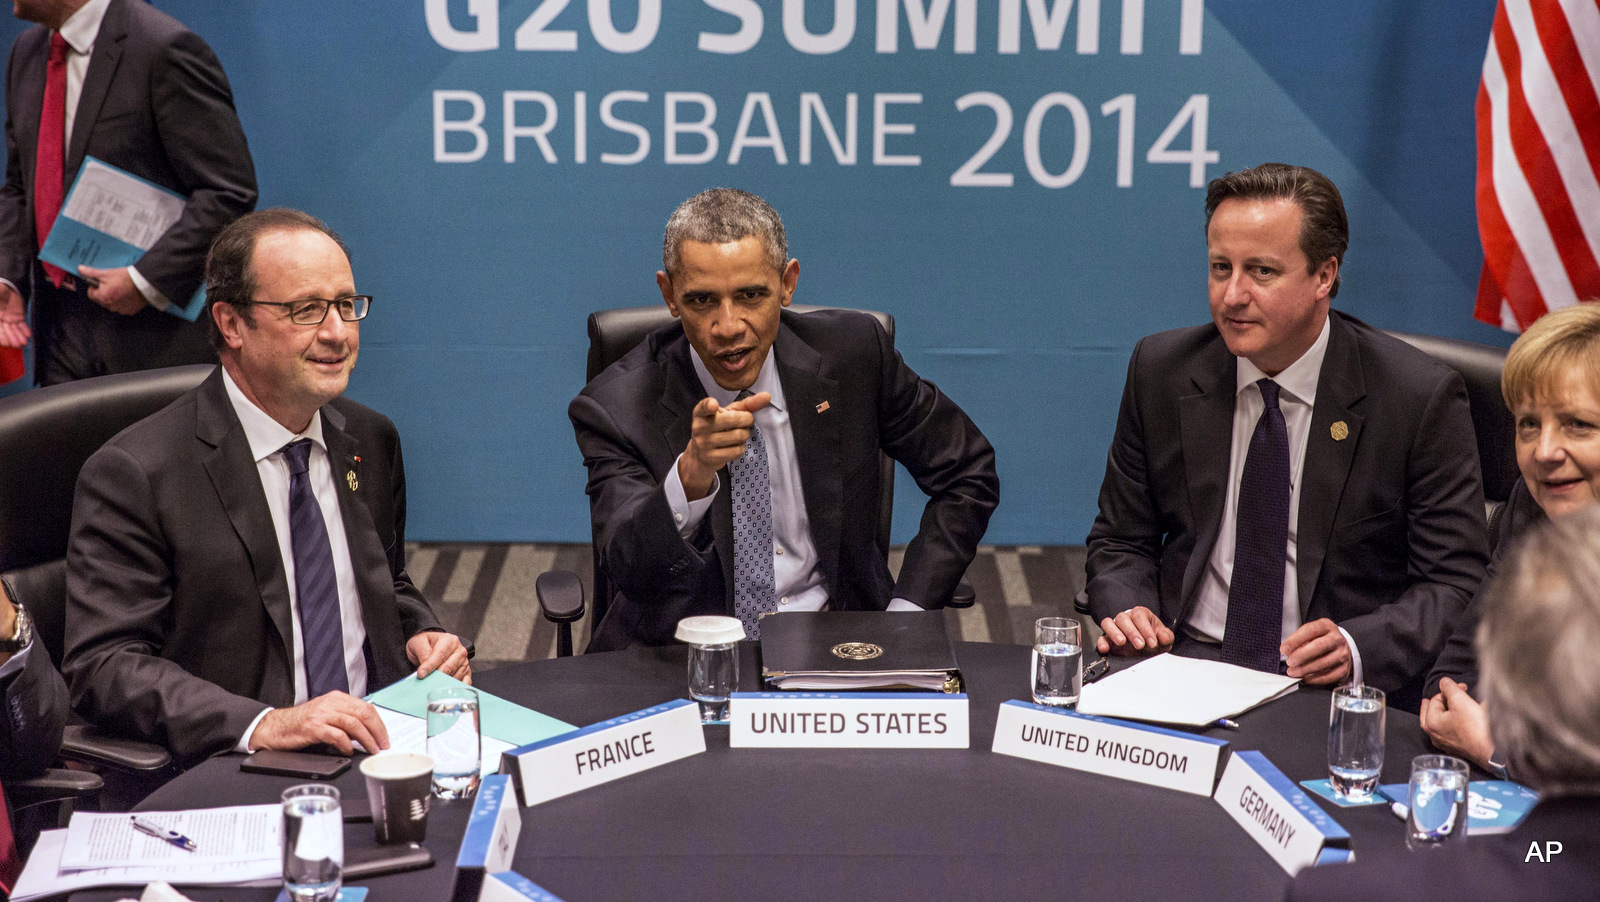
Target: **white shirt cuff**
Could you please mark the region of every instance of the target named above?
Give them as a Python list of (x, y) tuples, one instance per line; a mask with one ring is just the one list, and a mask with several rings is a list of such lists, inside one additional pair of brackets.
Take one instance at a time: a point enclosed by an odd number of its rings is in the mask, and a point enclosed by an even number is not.
[(149, 305), (161, 311), (167, 311), (171, 304), (162, 292), (145, 279), (134, 266), (128, 266), (127, 270), (134, 284)]
[(28, 655), (35, 643), (31, 641), (27, 645), (13, 654), (4, 664), (0, 664), (0, 680), (21, 670), (26, 664)]
[(896, 597), (891, 600), (886, 610), (890, 612), (903, 611), (922, 611), (927, 610), (903, 598)]
[(711, 489), (704, 498), (692, 502), (688, 500), (679, 475), (678, 462), (681, 458), (681, 454), (671, 467), (663, 485), (669, 505), (673, 512), (674, 520), (681, 538), (687, 538), (694, 533), (710, 508), (713, 500), (720, 488), (720, 478), (714, 473)]
[(251, 723), (236, 746), (235, 751), (246, 753), (250, 752), (249, 742), (262, 719), (269, 713), (275, 709), (269, 707), (263, 710)]
[(1341, 627), (1338, 627), (1351, 653), (1351, 674), (1348, 681), (1353, 685), (1364, 685), (1364, 677), (1360, 653), (1358, 648), (1349, 633)]

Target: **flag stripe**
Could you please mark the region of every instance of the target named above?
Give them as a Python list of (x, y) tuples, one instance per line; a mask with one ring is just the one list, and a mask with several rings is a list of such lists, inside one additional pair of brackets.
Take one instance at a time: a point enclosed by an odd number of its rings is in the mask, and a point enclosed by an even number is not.
[[(1554, 75), (1560, 95), (1565, 101), (1591, 171), (1600, 173), (1600, 80), (1593, 78), (1583, 58), (1583, 50), (1569, 26), (1569, 19), (1553, 4), (1547, 3), (1536, 11), (1535, 19), (1544, 53)], [(1596, 32), (1591, 39), (1597, 45), (1586, 48), (1597, 56), (1595, 64), (1600, 67), (1600, 10), (1600, 4), (1590, 2), (1586, 8), (1597, 21)]]
[(1584, 62), (1591, 91), (1600, 97), (1600, 4), (1592, 0), (1560, 0), (1567, 25), (1571, 31), (1574, 45)]

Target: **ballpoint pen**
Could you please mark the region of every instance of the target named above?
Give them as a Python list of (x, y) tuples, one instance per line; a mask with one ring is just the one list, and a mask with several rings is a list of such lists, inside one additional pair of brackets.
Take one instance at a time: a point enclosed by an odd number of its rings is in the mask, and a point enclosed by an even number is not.
[(190, 851), (197, 850), (197, 845), (193, 840), (175, 831), (170, 830), (136, 816), (130, 816), (132, 826), (138, 831)]

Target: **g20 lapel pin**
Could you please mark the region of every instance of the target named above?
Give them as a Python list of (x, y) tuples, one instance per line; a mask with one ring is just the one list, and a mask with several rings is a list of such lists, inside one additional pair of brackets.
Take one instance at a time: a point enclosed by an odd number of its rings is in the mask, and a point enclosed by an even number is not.
[(1348, 437), (1350, 431), (1346, 422), (1341, 420), (1333, 423), (1330, 428), (1330, 434), (1334, 441), (1342, 441)]
[(352, 492), (356, 491), (358, 488), (358, 482), (357, 477), (353, 469), (347, 471), (346, 478), (347, 485)]

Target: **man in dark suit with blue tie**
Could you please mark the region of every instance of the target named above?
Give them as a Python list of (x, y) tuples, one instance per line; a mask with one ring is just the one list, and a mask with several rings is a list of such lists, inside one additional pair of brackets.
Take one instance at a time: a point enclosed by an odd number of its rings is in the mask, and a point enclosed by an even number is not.
[(1488, 556), (1480, 471), (1464, 383), (1456, 372), (1360, 321), (1331, 309), (1348, 240), (1348, 222), (1338, 190), (1325, 176), (1304, 167), (1266, 164), (1213, 180), (1206, 200), (1211, 324), (1149, 335), (1133, 352), (1088, 549), (1086, 599), (1104, 629), (1101, 653), (1148, 654), (1170, 649), (1328, 684), (1354, 679), (1419, 700), (1421, 681), (1481, 578)]
[(357, 292), (343, 242), (320, 221), (296, 210), (273, 209), (248, 215), (223, 230), (207, 262), (208, 312), (222, 364), (203, 384), (111, 440), (87, 462), (78, 480), (68, 555), (68, 610), (64, 668), (78, 712), (103, 727), (167, 745), (184, 763), (225, 750), (292, 749), (325, 742), (348, 754), (354, 740), (370, 751), (388, 746), (383, 724), (361, 696), (408, 675), (439, 670), (470, 681), (466, 648), (443, 629), (404, 567), (405, 482), (398, 434), (388, 418), (341, 396), (357, 357), (360, 324), (372, 301)]

